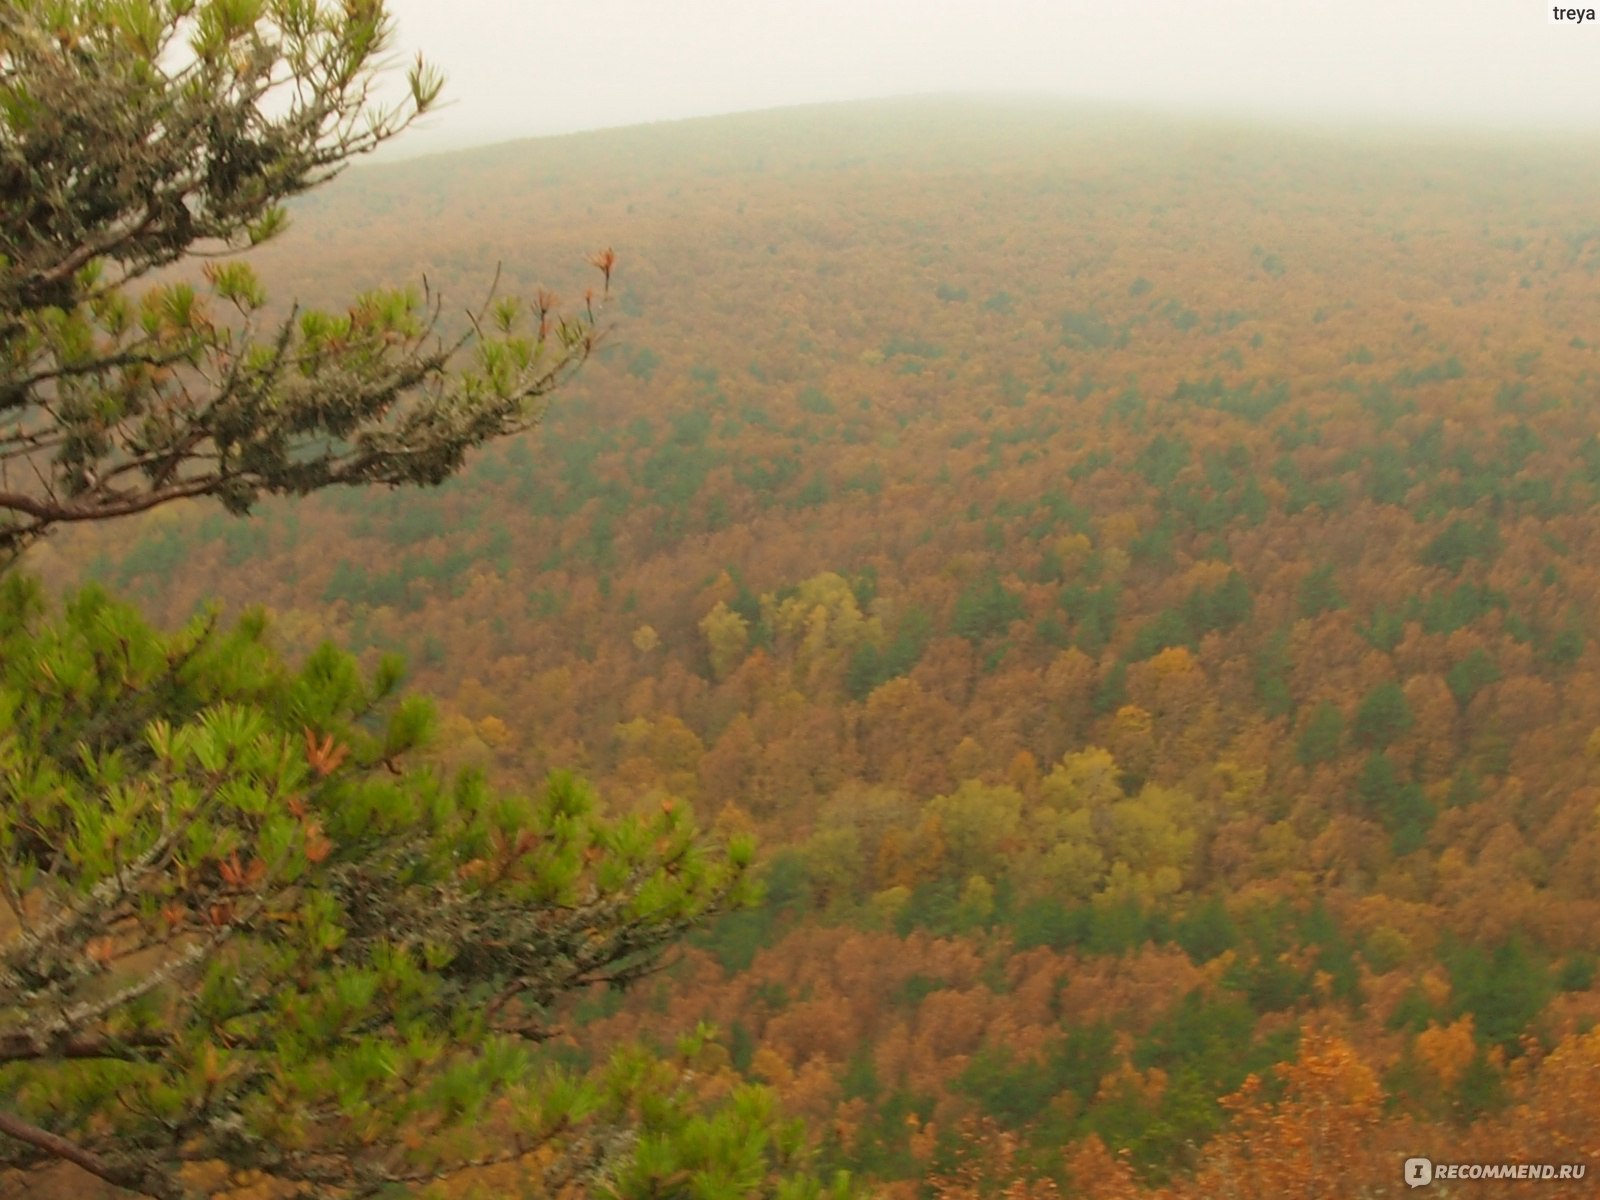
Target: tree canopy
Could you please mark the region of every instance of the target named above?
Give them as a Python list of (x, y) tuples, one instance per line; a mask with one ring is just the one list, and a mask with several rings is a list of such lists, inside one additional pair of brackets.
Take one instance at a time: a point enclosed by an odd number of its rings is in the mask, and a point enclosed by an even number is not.
[[(463, 322), (445, 321), (441, 298), (426, 286), (370, 291), (339, 312), (293, 309), (275, 314), (254, 271), (229, 253), (270, 240), (288, 225), (285, 203), (404, 130), (440, 96), (441, 78), (419, 58), (409, 71), (407, 99), (387, 108), (372, 99), (392, 25), (381, 0), (132, 0), (24, 0), (0, 7), (0, 553), (13, 552), (55, 524), (127, 515), (184, 497), (211, 496), (238, 514), (264, 494), (301, 494), (333, 484), (437, 484), (458, 468), (471, 447), (531, 425), (549, 393), (590, 353), (598, 340), (593, 296), (570, 314), (543, 290), (529, 303), (492, 296)], [(187, 258), (203, 269), (164, 273), (139, 296), (129, 286)], [(593, 259), (608, 289), (613, 258), (605, 251)], [(463, 370), (455, 355), (470, 343), (474, 362)]]
[(392, 660), (364, 679), (351, 657), (328, 646), (291, 670), (267, 646), (260, 615), (225, 630), (211, 614), (165, 636), (95, 589), (78, 594), (58, 621), (47, 620), (37, 586), (13, 572), (0, 581), (0, 885), (8, 911), (0, 948), (0, 1077), (16, 1108), (0, 1115), (6, 1161), (64, 1156), (113, 1182), (158, 1196), (181, 1195), (176, 1166), (213, 1160), (359, 1196), (463, 1162), (516, 1157), (598, 1108), (598, 1096), (535, 1072), (529, 1050), (549, 1036), (551, 1002), (589, 984), (621, 985), (656, 967), (666, 949), (712, 909), (737, 898), (752, 853), (748, 841), (706, 847), (679, 806), (610, 821), (586, 785), (557, 773), (534, 796), (508, 796), (471, 774), (452, 779), (411, 760), (432, 725), (425, 700), (395, 695), (400, 666)]
[(292, 667), (271, 646), (260, 611), (226, 625), (213, 610), (162, 634), (96, 586), (80, 591), (53, 615), (38, 583), (7, 567), (53, 525), (121, 517), (186, 497), (212, 497), (236, 515), (267, 494), (301, 494), (336, 484), (439, 484), (474, 446), (532, 425), (545, 399), (595, 348), (614, 256), (597, 253), (600, 289), (569, 314), (544, 290), (528, 304), (492, 296), (447, 337), (440, 297), (428, 288), (367, 292), (341, 312), (271, 311), (259, 279), (235, 254), (283, 231), (288, 201), (400, 132), (439, 96), (440, 77), (418, 59), (398, 107), (372, 100), (391, 25), (381, 0), (21, 0), (0, 7), (0, 1023), (0, 1167), (28, 1171), (65, 1160), (121, 1188), (163, 1198), (207, 1193), (201, 1167), (263, 1172), (298, 1195), (373, 1196), (497, 1162), (615, 1196), (660, 1195), (661, 1180), (692, 1179), (699, 1195), (821, 1195), (799, 1164), (805, 1141), (757, 1086), (703, 1096), (692, 1087), (704, 1030), (666, 1059), (624, 1049), (597, 1075), (562, 1070), (538, 1050), (556, 1031), (556, 1002), (590, 987), (621, 987), (656, 969), (685, 932), (749, 896), (750, 839), (705, 840), (673, 801), (610, 817), (587, 784), (557, 771), (526, 795), (506, 794), (472, 771), (450, 776), (419, 757), (435, 727), (430, 704), (399, 692), (402, 666), (391, 656), (370, 673), (329, 645)]

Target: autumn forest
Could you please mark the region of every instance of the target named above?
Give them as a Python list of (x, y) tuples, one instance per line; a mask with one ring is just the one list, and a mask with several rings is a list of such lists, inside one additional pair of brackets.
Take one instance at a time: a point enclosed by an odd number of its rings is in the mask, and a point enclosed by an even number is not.
[[(26, 561), (57, 592), (97, 578), (170, 628), (215, 596), (233, 613), (265, 605), (274, 641), (293, 659), (331, 638), (372, 662), (393, 649), (442, 710), (433, 757), (518, 787), (570, 768), (619, 811), (689, 808), (703, 827), (755, 835), (763, 898), (696, 935), (662, 974), (572, 1004), (544, 1053), (578, 1066), (633, 1038), (664, 1045), (705, 1022), (717, 1031), (698, 1068), (710, 1087), (760, 1080), (807, 1126), (818, 1160), (893, 1198), (1394, 1195), (1408, 1155), (1585, 1163), (1600, 1155), (1600, 225), (1594, 146), (1189, 122), (1016, 101), (920, 100), (824, 106), (546, 139), (352, 170), (291, 206), (292, 230), (252, 255), (274, 298), (333, 304), (381, 282), (423, 282), (457, 313), (490, 288), (582, 305), (594, 246), (617, 251), (603, 344), (530, 435), (488, 446), (437, 489), (331, 491), (235, 519), (204, 505), (164, 508), (118, 526), (53, 532)], [(1521, 1181), (1494, 1194), (1552, 1197), (1577, 1184)]]

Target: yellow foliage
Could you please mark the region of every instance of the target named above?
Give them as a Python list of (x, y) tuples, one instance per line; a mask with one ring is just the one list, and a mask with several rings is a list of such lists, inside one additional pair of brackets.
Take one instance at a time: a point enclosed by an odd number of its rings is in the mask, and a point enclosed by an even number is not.
[(1104, 551), (1102, 558), (1102, 579), (1108, 583), (1115, 583), (1121, 580), (1131, 566), (1131, 557), (1128, 552), (1120, 547), (1114, 546)]
[(1153, 722), (1151, 714), (1146, 710), (1136, 705), (1124, 705), (1118, 709), (1113, 719), (1113, 727), (1119, 734), (1147, 734), (1151, 731)]
[(807, 674), (820, 667), (841, 666), (848, 655), (865, 642), (880, 641), (884, 633), (878, 617), (864, 617), (850, 583), (835, 572), (825, 572), (803, 581), (791, 595), (781, 600), (770, 594), (761, 598), (763, 616), (772, 629), (779, 648), (792, 648), (798, 672)]
[(1080, 531), (1056, 539), (1053, 546), (1055, 552), (1065, 566), (1070, 567), (1086, 559), (1093, 549), (1092, 541)]
[(1048, 803), (1066, 809), (1086, 808), (1093, 809), (1104, 807), (1123, 797), (1117, 763), (1109, 751), (1097, 746), (1091, 746), (1081, 751), (1065, 756), (1044, 782), (1041, 792)]
[(1040, 781), (1037, 761), (1032, 753), (1024, 749), (1016, 752), (1005, 770), (1008, 783), (1027, 794), (1032, 795), (1034, 787)]
[(1092, 898), (1098, 907), (1107, 908), (1131, 902), (1147, 907), (1158, 901), (1179, 891), (1182, 885), (1182, 874), (1173, 867), (1160, 867), (1147, 871), (1135, 871), (1127, 862), (1119, 860), (1112, 863), (1101, 891)]
[(1266, 877), (1287, 873), (1291, 868), (1296, 868), (1305, 860), (1305, 843), (1289, 821), (1281, 820), (1265, 827), (1259, 836), (1257, 860), (1259, 875)]
[(965, 780), (950, 794), (935, 797), (927, 807), (927, 815), (939, 820), (949, 841), (951, 856), (969, 870), (984, 871), (1000, 866), (1008, 845), (1017, 843), (1022, 827), (1022, 797), (1016, 789), (1006, 785), (990, 786), (974, 780)]
[(874, 894), (871, 901), (873, 910), (885, 924), (893, 922), (910, 899), (912, 893), (910, 888), (902, 885), (897, 885), (882, 890)]
[(698, 736), (678, 717), (669, 715), (655, 720), (641, 717), (616, 725), (615, 732), (623, 751), (617, 770), (619, 775), (629, 780), (633, 786), (643, 788), (658, 786), (677, 796), (693, 800), (699, 789), (699, 765), (705, 749)]
[(848, 893), (863, 874), (863, 856), (859, 831), (852, 827), (835, 826), (818, 830), (805, 843), (802, 852), (813, 887), (823, 900), (831, 900)]
[(1100, 541), (1103, 547), (1123, 549), (1133, 542), (1139, 535), (1140, 529), (1137, 517), (1131, 512), (1124, 510), (1110, 514), (1100, 522)]
[(983, 769), (984, 752), (978, 741), (970, 736), (963, 737), (951, 753), (950, 768), (953, 774), (963, 778), (975, 776)]
[(1137, 796), (1112, 805), (1107, 851), (1113, 859), (1123, 861), (1136, 871), (1149, 872), (1165, 868), (1182, 869), (1188, 865), (1195, 847), (1197, 811), (1192, 798), (1177, 789), (1148, 785)]
[(960, 897), (958, 910), (962, 918), (977, 923), (985, 922), (993, 913), (994, 909), (995, 889), (988, 879), (981, 875), (972, 875), (966, 880)]
[(1181, 646), (1163, 648), (1149, 660), (1149, 665), (1159, 677), (1163, 679), (1176, 676), (1186, 676), (1197, 672), (1199, 668), (1190, 649)]
[(1100, 888), (1106, 876), (1107, 866), (1105, 855), (1094, 842), (1087, 840), (1066, 840), (1052, 846), (1044, 855), (1030, 882), (1034, 882), (1040, 892), (1077, 902), (1086, 900)]
[(1365, 941), (1363, 955), (1376, 972), (1382, 973), (1405, 964), (1411, 959), (1413, 952), (1412, 942), (1406, 935), (1389, 924), (1383, 924), (1375, 928)]
[(772, 595), (762, 596), (763, 614), (770, 622), (777, 638), (805, 635), (819, 618), (825, 628), (836, 627), (846, 634), (858, 628), (863, 619), (853, 591), (847, 580), (833, 572), (825, 572), (803, 581), (791, 595), (780, 601)]
[(1429, 1027), (1416, 1037), (1415, 1052), (1418, 1058), (1438, 1079), (1442, 1088), (1452, 1089), (1470, 1065), (1476, 1053), (1472, 1016), (1468, 1013), (1449, 1025), (1442, 1027), (1430, 1022)]
[(706, 637), (713, 674), (720, 680), (726, 677), (742, 660), (749, 642), (748, 623), (742, 615), (730, 609), (725, 602), (720, 601), (701, 621), (699, 627)]

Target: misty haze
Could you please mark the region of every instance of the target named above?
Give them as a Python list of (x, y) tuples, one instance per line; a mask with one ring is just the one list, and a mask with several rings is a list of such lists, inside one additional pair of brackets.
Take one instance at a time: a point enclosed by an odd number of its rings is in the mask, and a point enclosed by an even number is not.
[[(418, 47), (449, 79), (421, 122), (320, 187), (281, 189), (288, 227), (259, 224), (275, 142), (210, 126), (175, 207), (154, 201), (165, 176), (97, 167), (93, 139), (52, 141), (20, 85), (5, 93), (0, 352), (0, 1197), (554, 1196), (1084, 1200), (1592, 1194), (1600, 1096), (1600, 29), (1535, 4), (920, 4), (519, 6), (394, 0), (396, 63)], [(90, 35), (27, 42), (0, 22), (0, 64), (69, 62)], [(193, 226), (214, 218), (260, 279), (199, 259)], [(127, 201), (117, 222), (69, 204), (88, 181)]]

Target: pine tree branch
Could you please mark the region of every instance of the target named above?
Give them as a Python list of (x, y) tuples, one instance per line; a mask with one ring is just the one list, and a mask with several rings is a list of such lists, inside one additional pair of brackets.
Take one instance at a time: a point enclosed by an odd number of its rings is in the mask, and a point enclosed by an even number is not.
[(140, 1169), (112, 1162), (67, 1139), (33, 1124), (4, 1109), (0, 1109), (0, 1133), (32, 1147), (55, 1159), (70, 1162), (93, 1175), (119, 1187), (161, 1200), (183, 1200), (184, 1190), (173, 1178), (153, 1169)]
[(13, 1032), (0, 1034), (0, 1063), (64, 1059), (68, 1060), (141, 1061), (148, 1057), (145, 1051), (165, 1049), (173, 1045), (175, 1038), (171, 1032), (151, 1030), (119, 1036), (78, 1036), (53, 1041), (41, 1040), (28, 1033)]

